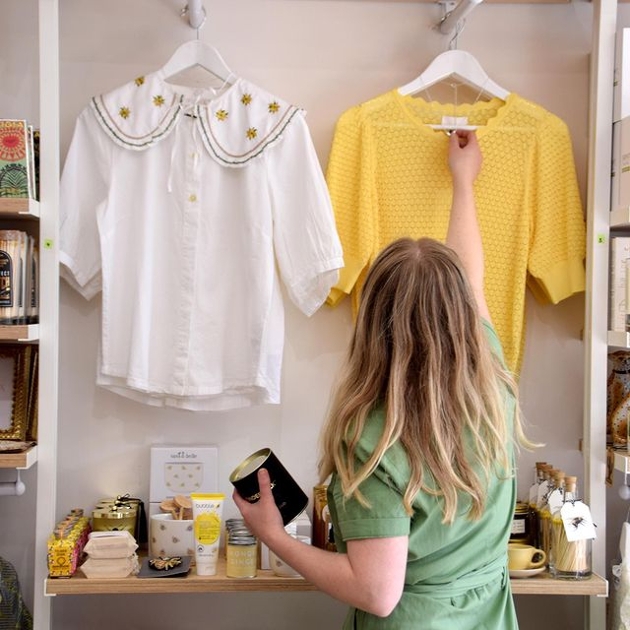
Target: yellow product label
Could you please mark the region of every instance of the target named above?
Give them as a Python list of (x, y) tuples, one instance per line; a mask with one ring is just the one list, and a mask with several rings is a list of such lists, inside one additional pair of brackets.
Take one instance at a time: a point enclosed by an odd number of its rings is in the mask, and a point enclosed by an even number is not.
[(221, 519), (217, 514), (211, 513), (202, 513), (197, 516), (194, 523), (195, 537), (196, 540), (203, 545), (210, 545), (216, 542), (220, 536), (221, 526)]

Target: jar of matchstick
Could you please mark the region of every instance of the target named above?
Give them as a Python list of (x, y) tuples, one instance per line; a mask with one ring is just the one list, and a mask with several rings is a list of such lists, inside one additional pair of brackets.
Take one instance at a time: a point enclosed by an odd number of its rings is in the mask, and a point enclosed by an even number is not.
[[(555, 512), (552, 517), (552, 540), (550, 566), (550, 571), (554, 577), (561, 579), (577, 580), (588, 578), (592, 573), (592, 539), (588, 538), (584, 539), (568, 540), (566, 529), (566, 522), (561, 509)], [(565, 477), (565, 490), (563, 507), (568, 503), (574, 503), (579, 502), (577, 491), (576, 477)], [(579, 519), (575, 519), (570, 526), (577, 528), (580, 527)]]

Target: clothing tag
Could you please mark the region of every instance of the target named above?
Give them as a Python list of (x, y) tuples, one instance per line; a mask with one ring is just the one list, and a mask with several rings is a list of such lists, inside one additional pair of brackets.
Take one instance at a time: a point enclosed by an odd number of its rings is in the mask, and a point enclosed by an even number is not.
[(565, 503), (562, 507), (560, 512), (568, 542), (574, 542), (579, 540), (592, 539), (596, 539), (595, 527), (593, 523), (590, 508), (580, 500)]
[(446, 127), (451, 127), (455, 129), (458, 128), (463, 127), (468, 125), (468, 117), (442, 116), (442, 125)]

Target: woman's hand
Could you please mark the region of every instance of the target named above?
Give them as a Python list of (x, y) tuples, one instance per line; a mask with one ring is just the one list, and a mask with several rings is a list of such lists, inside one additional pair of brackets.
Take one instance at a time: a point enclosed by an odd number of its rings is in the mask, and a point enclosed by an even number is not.
[(472, 186), (472, 184), (480, 173), (482, 162), (482, 156), (475, 131), (465, 130), (456, 130), (451, 135), (449, 139), (448, 161), (452, 176), (454, 185), (462, 184)]
[(277, 507), (273, 496), (269, 474), (267, 470), (263, 468), (258, 471), (257, 475), (260, 491), (260, 499), (255, 503), (250, 503), (241, 497), (236, 488), (232, 496), (235, 503), (242, 515), (248, 529), (261, 540), (266, 543), (280, 533), (285, 534), (282, 517)]

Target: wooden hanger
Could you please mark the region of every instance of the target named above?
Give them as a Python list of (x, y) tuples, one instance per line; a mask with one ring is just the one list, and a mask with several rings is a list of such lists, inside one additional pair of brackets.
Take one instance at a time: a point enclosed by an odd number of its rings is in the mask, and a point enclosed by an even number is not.
[(199, 66), (226, 84), (232, 84), (236, 76), (230, 69), (216, 48), (197, 39), (186, 42), (178, 47), (170, 58), (161, 69), (162, 75), (167, 79), (182, 72)]
[(413, 95), (449, 78), (455, 78), (467, 85), (478, 90), (483, 94), (505, 100), (510, 92), (493, 82), (473, 55), (463, 50), (453, 49), (442, 53), (436, 57), (422, 73), (421, 75), (409, 83), (399, 88), (399, 94), (404, 95)]

